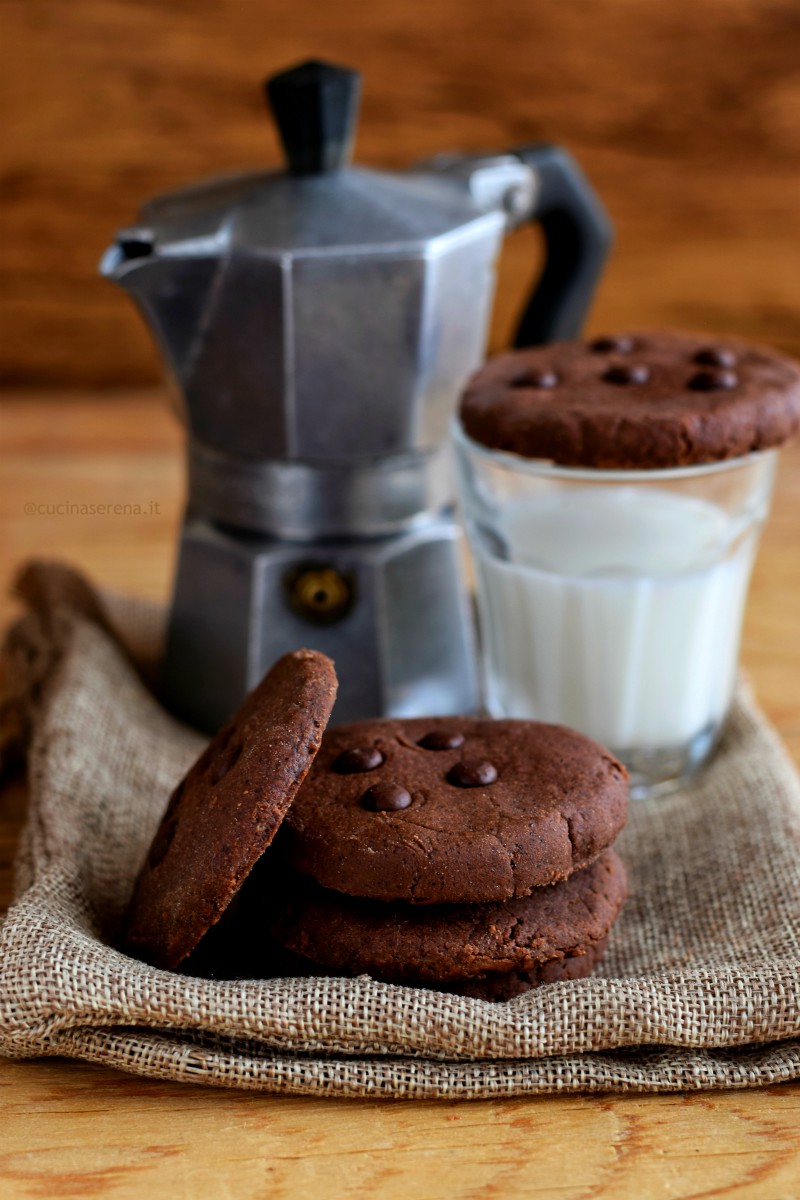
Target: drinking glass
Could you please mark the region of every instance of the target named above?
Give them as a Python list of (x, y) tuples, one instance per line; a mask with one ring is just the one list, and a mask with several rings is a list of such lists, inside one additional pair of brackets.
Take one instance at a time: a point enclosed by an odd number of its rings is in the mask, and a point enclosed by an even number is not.
[(716, 744), (733, 696), (747, 589), (761, 528), (769, 511), (778, 451), (757, 452), (742, 458), (667, 470), (604, 470), (567, 468), (488, 449), (468, 438), (456, 422), (454, 436), (462, 511), (475, 566), (487, 710), (492, 716), (529, 718), (570, 725), (603, 743), (629, 767), (633, 797), (667, 791), (689, 778), (708, 758)]

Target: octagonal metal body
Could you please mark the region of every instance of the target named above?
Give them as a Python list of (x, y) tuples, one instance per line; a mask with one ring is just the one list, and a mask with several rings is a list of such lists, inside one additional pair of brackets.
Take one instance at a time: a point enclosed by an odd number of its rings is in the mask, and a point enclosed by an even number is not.
[(483, 357), (494, 286), (493, 262), (506, 221), (501, 211), (481, 211), (461, 184), (445, 176), (417, 174), (392, 175), (354, 168), (304, 179), (271, 173), (209, 183), (151, 201), (141, 212), (141, 225), (121, 232), (101, 268), (132, 293), (166, 357), (184, 398), (186, 423), (193, 439), (235, 459), (349, 463), (431, 449), (444, 439), (457, 390)]

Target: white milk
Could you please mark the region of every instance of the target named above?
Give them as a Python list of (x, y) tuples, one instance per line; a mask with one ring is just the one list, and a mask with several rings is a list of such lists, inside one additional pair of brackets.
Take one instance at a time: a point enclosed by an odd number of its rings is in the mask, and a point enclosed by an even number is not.
[(743, 609), (759, 529), (739, 526), (721, 509), (705, 501), (666, 491), (620, 487), (553, 492), (509, 503), (497, 518), (496, 530), (507, 543), (509, 562), (490, 555), (478, 536), (473, 538), (480, 592), (488, 709), (492, 715), (538, 718), (572, 725), (618, 751), (680, 747), (724, 717), (733, 690)]

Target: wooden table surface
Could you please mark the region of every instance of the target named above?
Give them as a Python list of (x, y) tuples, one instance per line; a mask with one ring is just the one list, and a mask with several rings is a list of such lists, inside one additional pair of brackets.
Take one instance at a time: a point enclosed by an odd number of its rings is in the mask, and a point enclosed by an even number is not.
[[(582, 1096), (454, 1103), (324, 1100), (276, 1097), (164, 1084), (68, 1061), (0, 1061), (0, 1194), (4, 1197), (137, 1197), (336, 1198), (540, 1197), (557, 1200), (735, 1197), (739, 1200), (795, 1200), (800, 1194), (800, 1082), (758, 1090), (659, 1096)], [(167, 595), (181, 502), (180, 435), (160, 396), (148, 393), (128, 396), (5, 395), (0, 404), (0, 624), (9, 621), (15, 608), (5, 593), (17, 563), (29, 555), (59, 556), (81, 566), (103, 583), (153, 598)], [(775, 507), (755, 570), (742, 655), (764, 706), (800, 763), (800, 450), (798, 445), (783, 456)], [(0, 798), (0, 903), (10, 900), (10, 860), (24, 805), (22, 787), (11, 787)], [(81, 515), (81, 504), (129, 505), (124, 513)]]

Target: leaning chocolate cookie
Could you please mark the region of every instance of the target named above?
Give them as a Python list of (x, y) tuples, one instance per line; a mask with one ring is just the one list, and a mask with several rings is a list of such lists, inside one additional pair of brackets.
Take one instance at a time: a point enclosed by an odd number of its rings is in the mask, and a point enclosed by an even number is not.
[(606, 938), (626, 898), (626, 874), (620, 859), (613, 850), (607, 850), (592, 864), (559, 883), (535, 890), (527, 897), (501, 903), (430, 906), (421, 907), (399, 902), (387, 904), (344, 896), (296, 875), (282, 882), (280, 900), (268, 906), (270, 932), (276, 943), (325, 969), (353, 975), (366, 973), (382, 981), (431, 986), (481, 980), (488, 976), (529, 973), (547, 963), (587, 954)]
[(270, 843), (318, 749), (335, 700), (337, 685), (333, 662), (320, 652), (302, 649), (281, 657), (212, 741), (173, 792), (137, 880), (127, 916), (124, 946), (128, 953), (162, 968), (179, 965), (223, 914), (258, 859)]
[(532, 889), (558, 881), (591, 862), (610, 845), (626, 821), (628, 776), (620, 763), (598, 743), (566, 727), (528, 721), (461, 718), (363, 721), (327, 731), (314, 764), (288, 813), (275, 845), (290, 865), (325, 886), (350, 895), (423, 904), (503, 901), (529, 895)]
[(472, 377), (461, 400), (461, 425), (470, 438), (490, 448), (571, 467), (603, 469), (665, 469), (735, 458), (782, 444), (800, 429), (800, 365), (777, 352), (730, 337), (656, 331), (624, 333), (583, 342), (564, 342), (501, 354), (491, 360)]

